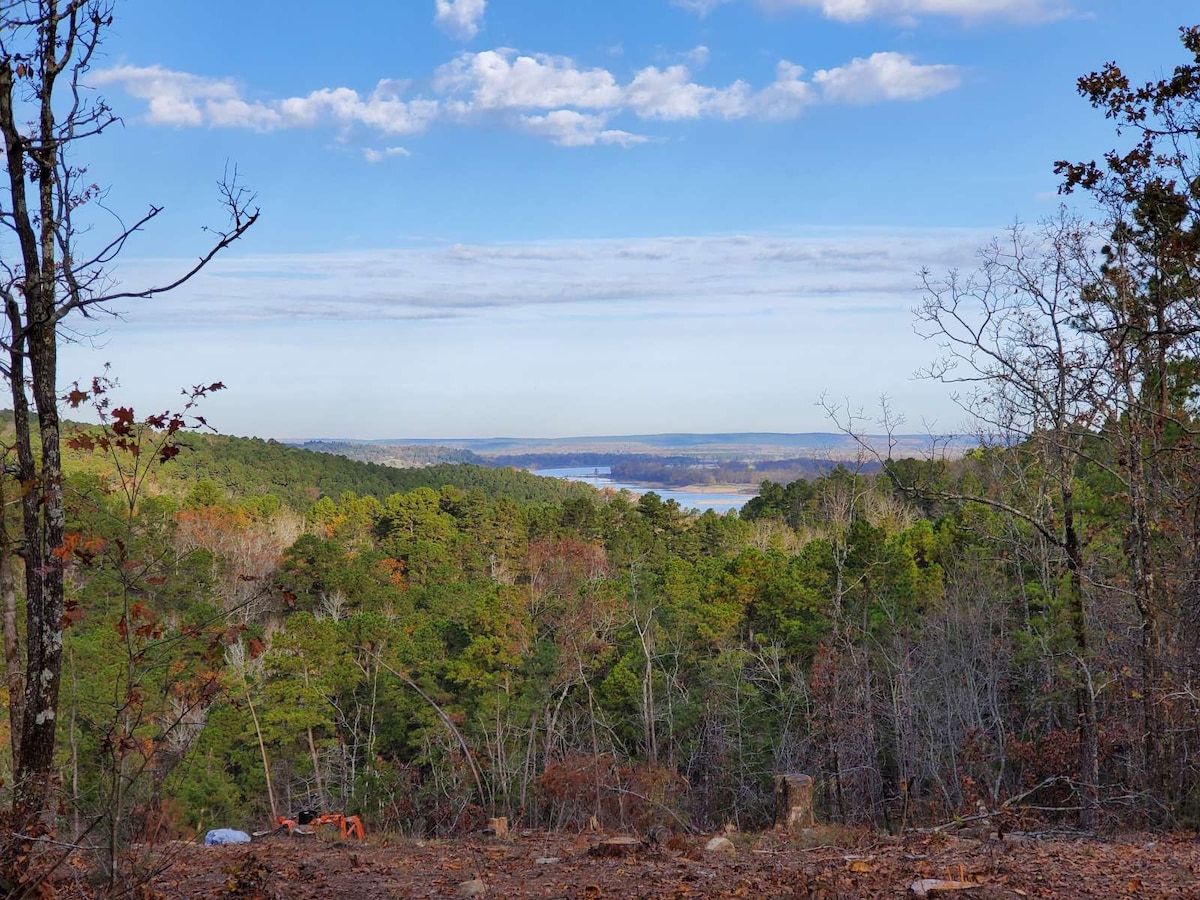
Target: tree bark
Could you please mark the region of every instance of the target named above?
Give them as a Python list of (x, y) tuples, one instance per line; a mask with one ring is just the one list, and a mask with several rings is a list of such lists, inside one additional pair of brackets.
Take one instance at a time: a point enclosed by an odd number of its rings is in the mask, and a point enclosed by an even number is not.
[(22, 660), (17, 621), (18, 614), (17, 605), (16, 574), (14, 570), (13, 549), (4, 515), (5, 504), (4, 477), (0, 474), (0, 596), (3, 606), (3, 638), (13, 771), (20, 767), (20, 750), (24, 703), (24, 681)]
[(1079, 774), (1081, 797), (1079, 823), (1082, 829), (1089, 831), (1096, 827), (1099, 807), (1099, 749), (1097, 716), (1095, 696), (1088, 670), (1090, 651), (1083, 580), (1083, 563), (1081, 545), (1075, 519), (1073, 493), (1069, 487), (1063, 487), (1062, 498), (1064, 514), (1064, 546), (1069, 574), (1070, 606), (1072, 628), (1079, 658), (1077, 664), (1079, 670), (1075, 690), (1077, 725), (1079, 740)]

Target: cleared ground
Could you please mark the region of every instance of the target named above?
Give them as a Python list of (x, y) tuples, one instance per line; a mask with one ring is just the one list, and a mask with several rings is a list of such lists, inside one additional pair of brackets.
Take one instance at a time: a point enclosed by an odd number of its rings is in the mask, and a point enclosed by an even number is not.
[(486, 838), (443, 841), (376, 840), (360, 845), (330, 843), (314, 838), (275, 838), (238, 847), (172, 846), (169, 868), (154, 881), (160, 896), (184, 898), (407, 898), (477, 896), (500, 898), (593, 897), (638, 898), (775, 898), (906, 897), (913, 882), (934, 877), (979, 885), (938, 896), (1002, 898), (1147, 897), (1200, 897), (1200, 846), (1192, 836), (1131, 835), (1113, 841), (1024, 839), (988, 842), (927, 834), (892, 840), (866, 835), (850, 846), (803, 848), (787, 844), (774, 835), (733, 835), (734, 852), (706, 852), (707, 837), (664, 836), (663, 844), (636, 846), (619, 856), (596, 855), (602, 836), (523, 834), (503, 839)]

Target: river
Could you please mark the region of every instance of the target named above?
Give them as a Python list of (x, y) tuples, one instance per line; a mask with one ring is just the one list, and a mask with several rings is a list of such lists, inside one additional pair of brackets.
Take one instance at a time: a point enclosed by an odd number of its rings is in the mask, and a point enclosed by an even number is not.
[(654, 492), (665, 500), (675, 500), (682, 508), (703, 511), (711, 509), (720, 514), (733, 510), (738, 510), (757, 494), (688, 491), (650, 485), (618, 482), (612, 479), (610, 467), (594, 467), (586, 466), (531, 470), (532, 474), (545, 477), (551, 477), (587, 483), (599, 488), (610, 488), (616, 490), (627, 490), (636, 494)]

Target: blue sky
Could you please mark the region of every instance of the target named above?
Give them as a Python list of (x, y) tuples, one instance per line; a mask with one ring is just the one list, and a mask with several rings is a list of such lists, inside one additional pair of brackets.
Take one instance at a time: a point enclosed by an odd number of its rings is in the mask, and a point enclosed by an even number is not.
[(1178, 0), (597, 0), (362, 0), (332, 13), (328, 3), (125, 0), (90, 79), (125, 122), (79, 152), (94, 179), (111, 187), (106, 206), (126, 218), (154, 203), (166, 211), (125, 253), (114, 275), (129, 288), (165, 278), (203, 248), (205, 224), (220, 224), (215, 185), (228, 159), (258, 193), (262, 221), (203, 276), (168, 298), (121, 307), (123, 321), (103, 320), (63, 356), (64, 378), (89, 377), (110, 361), (124, 400), (147, 412), (172, 405), (177, 387), (220, 379), (230, 387), (204, 410), (221, 431), (281, 438), (535, 436), (676, 431), (831, 431), (815, 400), (824, 392), (868, 407), (886, 392), (912, 425), (955, 431), (962, 422), (945, 389), (911, 377), (937, 353), (911, 330), (917, 270), (973, 266), (976, 249), (1013, 220), (1034, 221), (1056, 209), (1054, 159), (1095, 157), (1117, 142), (1107, 122), (1075, 94), (1075, 78), (1114, 58), (1137, 80), (1155, 77), (1183, 60), (1176, 29), (1193, 21), (1196, 5)]

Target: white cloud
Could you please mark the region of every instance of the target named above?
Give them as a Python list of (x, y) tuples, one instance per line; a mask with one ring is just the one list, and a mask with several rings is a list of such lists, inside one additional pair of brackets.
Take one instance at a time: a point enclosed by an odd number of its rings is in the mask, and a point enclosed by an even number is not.
[[(325, 126), (362, 130), (385, 136), (417, 134), (439, 121), (466, 124), (486, 120), (545, 138), (565, 148), (606, 144), (627, 147), (647, 141), (646, 136), (608, 125), (619, 117), (665, 122), (707, 119), (785, 121), (795, 119), (817, 102), (859, 104), (922, 99), (956, 87), (961, 79), (956, 66), (918, 64), (908, 55), (884, 52), (806, 77), (805, 69), (788, 61), (778, 62), (774, 80), (757, 89), (742, 79), (723, 86), (699, 83), (688, 64), (643, 67), (624, 84), (605, 67), (582, 68), (571, 58), (498, 49), (462, 54), (435, 70), (428, 95), (415, 95), (411, 82), (384, 78), (366, 95), (348, 87), (321, 88), (305, 95), (273, 99), (248, 99), (233, 79), (208, 78), (158, 67), (120, 66), (92, 74), (93, 85), (115, 85), (147, 103), (147, 121), (161, 125), (242, 128), (264, 132)], [(707, 48), (699, 47), (684, 56), (698, 66), (707, 60)], [(363, 152), (368, 161), (379, 161), (374, 150)]]
[[(554, 307), (581, 313), (619, 310), (631, 314), (682, 317), (723, 313), (734, 307), (744, 314), (783, 307), (829, 306), (865, 314), (886, 310), (909, 312), (916, 273), (923, 265), (937, 270), (974, 267), (978, 250), (993, 232), (981, 229), (860, 229), (805, 233), (795, 236), (731, 235), (486, 244), (462, 244), (347, 252), (252, 255), (227, 259), (219, 268), (153, 304), (132, 306), (127, 312), (132, 323), (155, 321), (188, 325), (196, 321), (353, 320), (491, 318), (500, 310), (539, 311)], [(175, 268), (171, 260), (129, 261), (122, 266), (123, 278), (130, 286), (161, 279)], [(600, 123), (569, 126), (598, 135), (606, 133)], [(545, 120), (567, 122), (571, 118), (549, 115)]]
[(470, 40), (477, 34), (485, 12), (487, 0), (435, 0), (435, 24), (450, 36), (463, 40)]
[[(905, 18), (924, 16), (941, 16), (954, 17), (969, 21), (989, 19), (1004, 19), (1013, 21), (1036, 22), (1054, 20), (1070, 14), (1071, 9), (1066, 0), (755, 0), (759, 5), (769, 10), (816, 9), (828, 18), (844, 21), (861, 21), (876, 17)], [(691, 6), (693, 2), (706, 5), (705, 0), (672, 0), (678, 5)]]
[(880, 52), (866, 58), (856, 58), (845, 66), (815, 72), (811, 81), (820, 87), (824, 99), (833, 102), (853, 104), (865, 104), (886, 101), (909, 101), (923, 99), (956, 88), (960, 82), (959, 70), (952, 66), (915, 64), (909, 56), (892, 52)]
[(148, 102), (148, 120), (156, 124), (196, 126), (205, 122), (205, 115), (200, 104), (210, 102), (225, 103), (238, 100), (238, 89), (230, 79), (212, 79), (166, 69), (160, 66), (138, 67), (125, 65), (97, 72), (91, 76), (92, 83), (98, 86), (119, 84), (128, 94)]
[(307, 95), (266, 102), (245, 100), (232, 80), (210, 78), (168, 70), (158, 66), (142, 67), (120, 66), (94, 73), (90, 79), (95, 86), (118, 85), (128, 93), (148, 103), (148, 121), (155, 124), (241, 128), (265, 131), (287, 128), (309, 127), (327, 122), (344, 125), (360, 124), (388, 134), (410, 134), (423, 130), (438, 114), (438, 101), (425, 99), (403, 100), (400, 95), (403, 83), (385, 79), (365, 98), (353, 89), (342, 87), (315, 91)]
[(367, 162), (374, 163), (378, 163), (393, 157), (407, 157), (411, 155), (410, 151), (403, 147), (397, 146), (380, 149), (364, 148), (363, 155)]
[(527, 132), (548, 138), (557, 145), (567, 147), (592, 146), (598, 144), (613, 144), (625, 147), (646, 142), (646, 137), (619, 130), (605, 129), (607, 116), (583, 114), (573, 110), (561, 109), (539, 116), (523, 116), (521, 120)]
[(804, 108), (814, 102), (815, 98), (811, 85), (803, 80), (804, 68), (787, 61), (780, 61), (777, 65), (776, 80), (757, 94), (754, 100), (756, 113), (759, 117), (770, 120), (789, 120), (799, 115)]
[(570, 58), (543, 55), (529, 56), (519, 55), (513, 50), (503, 48), (471, 54), (463, 54), (437, 71), (434, 82), (435, 90), (465, 98), (471, 109), (479, 110), (552, 108), (567, 105), (589, 109), (613, 108), (621, 102), (621, 90), (612, 74), (602, 68), (578, 69)]
[(694, 119), (706, 116), (726, 118), (740, 118), (746, 115), (751, 91), (748, 85), (740, 81), (728, 87), (719, 89), (694, 83), (687, 68), (681, 64), (662, 70), (651, 66), (637, 73), (625, 92), (625, 100), (632, 110), (641, 118), (668, 120)]

